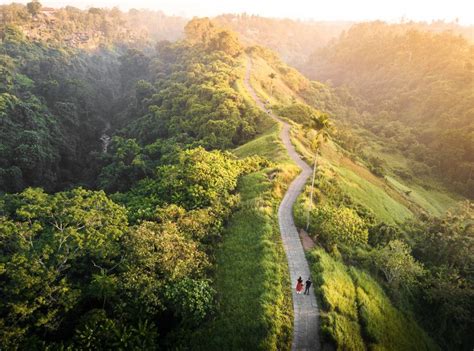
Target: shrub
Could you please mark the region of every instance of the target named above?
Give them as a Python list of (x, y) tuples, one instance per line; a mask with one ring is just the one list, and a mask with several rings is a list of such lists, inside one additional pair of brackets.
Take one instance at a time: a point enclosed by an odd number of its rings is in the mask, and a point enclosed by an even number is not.
[(379, 270), (382, 271), (388, 283), (395, 287), (397, 287), (400, 283), (405, 286), (413, 285), (416, 277), (423, 273), (423, 266), (419, 263), (411, 256), (409, 247), (406, 243), (400, 240), (392, 240), (384, 247), (374, 253), (374, 261)]
[(326, 205), (316, 208), (311, 214), (311, 219), (313, 231), (321, 234), (321, 237), (328, 247), (338, 243), (351, 245), (356, 244), (366, 244), (368, 240), (368, 230), (367, 225), (365, 222), (353, 209), (345, 207), (334, 207)]

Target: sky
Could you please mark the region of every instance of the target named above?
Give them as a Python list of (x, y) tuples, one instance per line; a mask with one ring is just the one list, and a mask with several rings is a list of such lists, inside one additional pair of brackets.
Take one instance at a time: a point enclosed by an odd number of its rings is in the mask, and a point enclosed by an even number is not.
[[(254, 14), (269, 17), (287, 17), (296, 19), (332, 21), (337, 20), (347, 21), (382, 20), (390, 22), (396, 22), (401, 20), (428, 21), (442, 19), (449, 22), (458, 19), (459, 23), (466, 25), (474, 24), (474, 0), (468, 0), (285, 0), (148, 0), (39, 0), (44, 6), (61, 7), (69, 5), (81, 8), (98, 7), (118, 7), (122, 10), (127, 10), (131, 8), (161, 10), (170, 15), (178, 15), (187, 17), (200, 16), (213, 16), (224, 13), (243, 13)], [(13, 0), (0, 0), (0, 4), (9, 3)], [(30, 0), (14, 1), (25, 3)]]

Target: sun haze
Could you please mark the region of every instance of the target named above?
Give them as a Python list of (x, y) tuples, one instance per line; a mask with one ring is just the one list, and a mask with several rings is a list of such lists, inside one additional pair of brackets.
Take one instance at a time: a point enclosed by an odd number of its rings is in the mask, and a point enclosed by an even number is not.
[[(158, 10), (162, 10), (166, 13), (190, 17), (195, 16), (212, 16), (224, 13), (244, 13), (255, 14), (268, 17), (288, 17), (292, 18), (334, 21), (343, 20), (359, 21), (380, 19), (386, 21), (394, 22), (402, 19), (418, 21), (429, 21), (437, 20), (454, 21), (458, 20), (460, 24), (474, 24), (474, 14), (470, 1), (462, 0), (443, 1), (413, 0), (384, 1), (374, 0), (362, 0), (358, 1), (340, 0), (323, 1), (319, 0), (296, 0), (292, 1), (276, 0), (245, 0), (235, 1), (223, 0), (219, 1), (211, 0), (196, 1), (192, 0), (163, 0), (159, 1), (143, 0), (97, 0), (93, 1), (73, 0), (48, 0), (41, 2), (47, 6), (60, 7), (68, 5), (81, 8), (94, 7), (118, 7), (123, 10), (127, 10), (131, 8), (144, 8)], [(0, 0), (0, 4), (6, 4), (11, 0)], [(29, 1), (18, 1), (24, 3)]]

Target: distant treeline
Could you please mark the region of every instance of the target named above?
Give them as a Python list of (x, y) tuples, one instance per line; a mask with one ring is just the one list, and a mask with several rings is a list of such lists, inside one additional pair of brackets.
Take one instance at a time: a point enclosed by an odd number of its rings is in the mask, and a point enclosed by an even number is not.
[(385, 139), (387, 143), (402, 151), (405, 156), (422, 164), (418, 173), (434, 173), (452, 187), (467, 196), (474, 197), (474, 94), (473, 84), (474, 72), (473, 46), (462, 36), (447, 32), (435, 33), (415, 29), (410, 25), (389, 25), (379, 22), (355, 25), (333, 43), (315, 52), (305, 65), (305, 72), (314, 79), (330, 82), (339, 89), (339, 97), (343, 105), (353, 107), (355, 112), (337, 116), (350, 122), (355, 122)]

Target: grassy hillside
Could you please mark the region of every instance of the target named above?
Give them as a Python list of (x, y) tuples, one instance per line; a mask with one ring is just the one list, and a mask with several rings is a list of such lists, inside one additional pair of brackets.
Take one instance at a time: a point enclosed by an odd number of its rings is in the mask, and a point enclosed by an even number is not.
[(256, 155), (262, 156), (272, 161), (274, 166), (245, 176), (239, 181), (238, 190), (241, 197), (241, 206), (231, 217), (226, 227), (223, 241), (217, 252), (217, 261), (214, 287), (219, 297), (219, 306), (215, 319), (205, 327), (203, 332), (196, 336), (195, 349), (204, 350), (244, 349), (261, 350), (289, 350), (291, 345), (293, 319), (288, 268), (280, 237), (277, 214), (279, 201), (291, 179), (296, 175), (296, 167), (291, 163), (279, 138), (279, 126), (273, 122), (265, 134), (233, 150), (239, 158)]
[(385, 146), (398, 151), (414, 164), (410, 168), (435, 176), (448, 187), (469, 198), (474, 198), (474, 144), (473, 140), (474, 124), (474, 108), (473, 81), (474, 77), (473, 44), (463, 37), (450, 32), (433, 33), (423, 28), (415, 29), (406, 24), (388, 24), (381, 22), (369, 22), (355, 25), (337, 40), (315, 54), (309, 61), (307, 67), (308, 74), (320, 80), (332, 82), (340, 93), (340, 98), (355, 109), (354, 113), (337, 117), (351, 125), (357, 125), (377, 135)]
[[(370, 209), (378, 219), (391, 223), (400, 223), (422, 212), (437, 215), (454, 206), (461, 198), (457, 195), (447, 190), (437, 182), (427, 176), (420, 180), (414, 179), (408, 183), (393, 171), (402, 168), (409, 169), (408, 161), (401, 155), (384, 152), (382, 147), (373, 140), (364, 150), (368, 155), (381, 158), (386, 165), (390, 165), (391, 170), (386, 178), (376, 176), (368, 169), (367, 165), (359, 156), (350, 154), (334, 142), (329, 142), (321, 148), (320, 169), (326, 177), (334, 179), (342, 190), (356, 202)], [(301, 75), (284, 64), (268, 50), (250, 50), (253, 68), (251, 76), (251, 81), (259, 96), (277, 109), (281, 106), (290, 106), (295, 103), (305, 103), (303, 96), (315, 86)], [(312, 153), (309, 149), (309, 140), (305, 131), (296, 125), (292, 133), (294, 144), (298, 152), (302, 154), (310, 164), (313, 160)], [(433, 184), (430, 188), (426, 187), (427, 182)], [(283, 72), (292, 72), (288, 76)], [(412, 192), (407, 196), (407, 190)], [(269, 78), (273, 74), (275, 78)]]
[(322, 302), (322, 333), (324, 337), (334, 342), (339, 350), (398, 350), (402, 351), (415, 350), (437, 350), (438, 348), (412, 318), (408, 317), (402, 313), (394, 306), (376, 281), (363, 271), (353, 267), (348, 268), (342, 263), (321, 249), (314, 249), (309, 255), (311, 262), (311, 267), (318, 294)]
[[(314, 277), (319, 288), (319, 296), (324, 307), (321, 331), (325, 342), (334, 344), (338, 350), (433, 350), (438, 348), (412, 316), (413, 312), (411, 305), (400, 300), (400, 296), (378, 274), (378, 267), (374, 262), (378, 248), (367, 245), (369, 241), (380, 249), (389, 241), (401, 235), (396, 229), (390, 229), (375, 239), (382, 227), (395, 228), (408, 220), (414, 220), (422, 213), (437, 215), (447, 207), (456, 203), (457, 197), (444, 189), (428, 177), (421, 179), (412, 178), (410, 184), (396, 172), (404, 161), (402, 156), (390, 168), (384, 164), (384, 173), (380, 174), (374, 166), (373, 157), (378, 156), (387, 164), (391, 162), (389, 158), (385, 161), (382, 147), (377, 155), (370, 153), (371, 148), (364, 149), (365, 153), (357, 154), (342, 147), (335, 127), (328, 141), (318, 147), (318, 172), (309, 234), (325, 249), (332, 252), (336, 260), (320, 248), (312, 254)], [(292, 141), (296, 149), (309, 164), (314, 160), (314, 140), (318, 135), (312, 124), (312, 118), (320, 119), (324, 112), (343, 110), (336, 108), (324, 109), (338, 101), (325, 86), (310, 82), (295, 71), (291, 70), (266, 51), (250, 51), (253, 64), (252, 81), (259, 95), (277, 112), (292, 125)], [(309, 186), (295, 207), (296, 224), (302, 227), (306, 225), (306, 217), (309, 205)], [(433, 184), (431, 188), (421, 186), (423, 182)], [(308, 105), (308, 95), (313, 99), (312, 107)], [(282, 72), (291, 72), (288, 76)], [(322, 112), (315, 107), (323, 108)], [(411, 257), (408, 251), (407, 260)]]
[[(422, 213), (437, 216), (454, 207), (463, 200), (461, 196), (450, 191), (437, 181), (429, 176), (411, 176), (406, 180), (399, 175), (401, 169), (408, 171), (410, 166), (405, 158), (401, 155), (386, 152), (381, 145), (374, 141), (370, 142), (363, 150), (363, 158), (359, 155), (348, 151), (335, 142), (330, 140), (321, 146), (318, 157), (318, 173), (321, 178), (330, 179), (346, 195), (354, 202), (372, 211), (378, 220), (388, 223), (400, 223)], [(315, 159), (310, 149), (311, 134), (302, 127), (295, 124), (292, 134), (292, 141), (299, 153), (310, 163)], [(385, 176), (375, 175), (369, 168), (371, 163), (366, 160), (376, 156), (383, 164)]]

